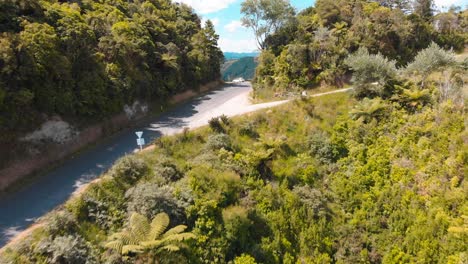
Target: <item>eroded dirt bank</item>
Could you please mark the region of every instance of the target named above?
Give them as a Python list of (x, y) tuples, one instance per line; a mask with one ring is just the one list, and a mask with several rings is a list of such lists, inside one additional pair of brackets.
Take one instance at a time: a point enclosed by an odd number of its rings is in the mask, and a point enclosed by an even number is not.
[[(31, 143), (31, 148), (21, 156), (25, 157), (13, 159), (0, 168), (0, 193), (7, 191), (12, 186), (34, 174), (64, 160), (66, 158), (88, 146), (93, 144), (104, 138), (112, 135), (139, 122), (150, 113), (152, 108), (161, 106), (140, 104), (136, 110), (135, 103), (133, 106), (129, 106), (120, 113), (98, 123), (86, 127), (77, 131), (74, 136), (62, 141), (56, 141), (50, 140), (50, 142), (42, 143), (39, 152)], [(193, 89), (182, 92), (171, 97), (168, 101), (170, 106), (183, 102), (200, 94), (216, 88), (221, 85), (221, 81), (215, 81), (202, 86), (198, 90)], [(8, 155), (8, 145), (0, 146), (2, 152), (5, 151)]]

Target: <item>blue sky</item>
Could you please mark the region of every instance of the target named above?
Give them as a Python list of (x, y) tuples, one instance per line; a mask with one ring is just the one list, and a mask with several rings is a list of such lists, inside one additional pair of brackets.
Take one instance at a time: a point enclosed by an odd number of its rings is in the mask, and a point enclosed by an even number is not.
[[(193, 7), (195, 10), (204, 20), (209, 19), (215, 24), (216, 31), (220, 36), (219, 45), (224, 52), (249, 52), (257, 50), (254, 36), (251, 30), (242, 27), (240, 21), (241, 17), (240, 10), (241, 4), (244, 0), (173, 0), (177, 2), (183, 2)], [(299, 11), (314, 4), (315, 0), (290, 0), (291, 5)], [(439, 9), (443, 6), (450, 6), (451, 4), (462, 5), (468, 0), (434, 0)]]

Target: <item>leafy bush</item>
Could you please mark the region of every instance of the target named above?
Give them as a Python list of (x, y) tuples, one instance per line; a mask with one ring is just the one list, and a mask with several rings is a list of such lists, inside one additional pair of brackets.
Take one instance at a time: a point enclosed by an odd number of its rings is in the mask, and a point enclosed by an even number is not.
[(249, 250), (252, 244), (250, 234), (250, 229), (253, 223), (248, 217), (248, 211), (246, 208), (239, 206), (232, 206), (225, 208), (222, 212), (222, 216), (225, 232), (225, 237), (231, 244), (228, 250), (228, 254), (227, 258), (230, 259), (236, 255)]
[(156, 174), (157, 175), (164, 178), (166, 181), (167, 182), (171, 182), (176, 181), (182, 178), (183, 176), (183, 174), (179, 171), (178, 171), (176, 166), (156, 166), (154, 169), (154, 170)]
[(446, 66), (453, 65), (455, 61), (454, 53), (451, 51), (447, 51), (441, 48), (435, 43), (433, 41), (429, 47), (419, 52), (416, 56), (413, 62), (408, 65), (406, 69), (407, 72), (421, 74), (424, 87), (424, 82), (429, 74), (441, 68)]
[(207, 198), (220, 204), (226, 206), (234, 203), (239, 198), (240, 180), (240, 176), (233, 172), (229, 171), (219, 171), (206, 165), (193, 168), (189, 173), (189, 181), (191, 188), (194, 192), (195, 199), (203, 197)]
[(256, 131), (255, 128), (255, 124), (252, 123), (254, 122), (245, 122), (244, 124), (240, 125), (239, 130), (239, 134), (243, 136), (247, 136), (255, 139), (259, 137), (259, 135)]
[(219, 119), (223, 124), (228, 126), (229, 124), (230, 126), (230, 121), (229, 117), (224, 114), (220, 116), (219, 115)]
[(221, 122), (220, 121), (219, 117), (214, 117), (210, 119), (208, 123), (209, 123), (209, 126), (214, 132), (219, 133), (224, 133), (225, 131), (225, 130)]
[(97, 224), (104, 229), (112, 227), (116, 225), (119, 226), (125, 215), (123, 211), (124, 207), (124, 194), (127, 187), (119, 181), (122, 179), (114, 178), (106, 177), (97, 183), (91, 184), (81, 197), (77, 201), (77, 205), (73, 209), (77, 214), (76, 210), (81, 210), (80, 215), (85, 220), (93, 222)]
[(109, 228), (111, 224), (112, 220), (111, 216), (109, 214), (109, 205), (105, 202), (97, 200), (95, 197), (89, 196), (84, 196), (83, 199), (86, 205), (85, 207), (87, 212), (87, 218), (88, 220), (97, 224), (103, 228)]
[(322, 132), (315, 132), (310, 136), (308, 141), (311, 155), (315, 156), (319, 161), (325, 164), (329, 164), (337, 161), (337, 154), (335, 148), (331, 142), (330, 137)]
[(349, 56), (345, 59), (344, 63), (353, 70), (353, 78), (355, 86), (354, 89), (355, 95), (359, 98), (389, 95), (387, 90), (385, 91), (386, 84), (397, 76), (396, 63), (395, 61), (390, 61), (380, 53), (376, 55), (370, 54), (366, 48), (360, 48), (357, 52)]
[(112, 168), (111, 167), (110, 173), (114, 178), (123, 182), (131, 184), (135, 182), (145, 175), (149, 170), (147, 164), (140, 158), (134, 155), (127, 155), (126, 157), (120, 158)]
[(327, 207), (327, 200), (324, 194), (318, 190), (307, 186), (295, 186), (293, 191), (299, 198), (302, 203), (307, 209), (312, 211), (315, 217), (323, 216), (330, 211)]
[(158, 176), (164, 178), (164, 179), (166, 183), (173, 182), (177, 181), (183, 177), (183, 173), (179, 170), (173, 160), (169, 158), (165, 157), (159, 157), (161, 158), (157, 161), (157, 165), (154, 168), (154, 173)]
[(230, 137), (226, 134), (220, 133), (221, 134), (217, 134), (211, 135), (209, 136), (205, 145), (205, 148), (211, 150), (215, 150), (215, 151), (223, 148), (227, 150), (230, 150), (232, 146)]
[(318, 164), (311, 156), (305, 153), (302, 153), (296, 156), (291, 156), (286, 159), (277, 159), (273, 161), (271, 168), (279, 182), (287, 183), (287, 181), (288, 186), (294, 186), (298, 184), (313, 184), (317, 180), (318, 176), (317, 168)]
[(88, 264), (97, 263), (94, 253), (90, 248), (86, 241), (80, 237), (76, 237), (70, 235), (66, 236), (58, 236), (53, 239), (47, 238), (43, 240), (38, 244), (36, 248), (36, 252), (46, 257), (47, 259), (47, 263), (56, 264), (61, 264), (65, 263), (74, 264)]
[(234, 260), (234, 264), (255, 264), (257, 263), (253, 257), (247, 254), (242, 254), (242, 255), (235, 258)]
[(67, 210), (63, 210), (63, 211), (54, 212), (48, 216), (46, 229), (50, 235), (51, 236), (53, 237), (68, 234), (74, 233), (75, 231), (77, 222), (73, 215), (68, 211)]
[(127, 191), (125, 195), (127, 202), (127, 211), (129, 214), (136, 212), (149, 218), (153, 217), (159, 213), (164, 212), (168, 214), (174, 222), (181, 223), (185, 221), (185, 209), (189, 205), (182, 200), (178, 200), (174, 195), (174, 189), (169, 186), (162, 186), (152, 183), (141, 183)]

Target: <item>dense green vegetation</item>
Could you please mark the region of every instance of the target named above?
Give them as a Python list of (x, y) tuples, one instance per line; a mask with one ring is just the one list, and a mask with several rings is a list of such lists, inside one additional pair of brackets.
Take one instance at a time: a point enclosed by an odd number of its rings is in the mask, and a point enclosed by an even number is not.
[[(335, 263), (466, 263), (468, 259), (468, 187), (465, 177), (468, 173), (468, 138), (466, 104), (468, 76), (468, 60), (457, 61), (453, 53), (440, 40), (440, 36), (465, 37), (459, 30), (445, 35), (430, 28), (427, 21), (435, 19), (423, 3), (431, 1), (420, 1), (411, 15), (401, 12), (405, 1), (382, 1), (387, 7), (363, 1), (318, 1), (317, 6), (304, 12), (304, 20), (325, 19), (333, 25), (347, 14), (365, 14), (362, 30), (376, 30), (362, 36), (360, 42), (372, 44), (343, 49), (340, 45), (321, 46), (336, 38), (327, 33), (323, 39), (315, 40), (317, 32), (309, 34), (310, 44), (317, 48), (304, 52), (322, 61), (339, 59), (322, 64), (300, 61), (303, 56), (289, 54), (301, 45), (293, 41), (275, 51), (271, 46), (263, 51), (256, 81), (257, 88), (274, 90), (283, 77), (295, 84), (307, 83), (317, 77), (313, 71), (289, 72), (296, 67), (320, 67), (320, 74), (332, 68), (352, 75), (354, 91), (348, 94), (336, 94), (313, 98), (302, 98), (279, 107), (231, 119), (224, 116), (210, 120), (209, 126), (156, 140), (153, 148), (121, 159), (104, 175), (66, 203), (62, 209), (51, 213), (26, 237), (3, 251), (0, 257), (2, 263)], [(377, 27), (384, 25), (398, 25), (414, 22), (432, 32), (427, 39), (419, 39), (428, 32), (421, 29), (412, 32), (412, 40), (394, 50), (381, 39), (388, 32)], [(347, 28), (345, 36), (362, 34)], [(338, 58), (331, 48), (344, 51)], [(394, 24), (387, 21), (396, 14)], [(402, 34), (400, 27), (392, 36)], [(297, 36), (307, 37), (306, 30)], [(457, 14), (457, 19), (467, 11)]]
[(233, 79), (242, 77), (246, 80), (252, 80), (254, 76), (256, 67), (258, 63), (256, 58), (252, 57), (246, 57), (233, 61), (227, 61), (223, 64), (221, 72), (224, 81), (232, 81)]
[(6, 140), (17, 133), (35, 128), (49, 116), (59, 115), (68, 120), (98, 120), (122, 111), (123, 105), (142, 98), (147, 101), (161, 99), (178, 92), (220, 78), (220, 66), (223, 56), (217, 45), (218, 37), (210, 20), (202, 28), (199, 18), (189, 6), (173, 3), (169, 0), (93, 0), (71, 1), (45, 0), (5, 0), (0, 3), (0, 140)]
[[(468, 40), (468, 10), (454, 7), (447, 12), (435, 14), (432, 0), (383, 0), (375, 1), (353, 0), (317, 0), (315, 6), (304, 10), (295, 16), (289, 13), (282, 13), (277, 10), (290, 10), (284, 0), (264, 1), (247, 0), (244, 4), (245, 25), (251, 27), (258, 36), (262, 52), (260, 56), (254, 86), (257, 98), (271, 98), (273, 94), (286, 91), (292, 92), (319, 86), (342, 86), (348, 81), (349, 70), (344, 61), (347, 56), (361, 48), (365, 48), (372, 54), (380, 53), (390, 60), (395, 60), (397, 67), (404, 66), (413, 59), (414, 55), (434, 42), (446, 49), (462, 52)], [(273, 5), (265, 4), (269, 2), (279, 2)], [(271, 33), (265, 36), (265, 30)], [(274, 24), (278, 28), (270, 28)]]
[[(359, 93), (330, 95), (311, 99), (300, 99), (283, 106), (233, 119), (222, 116), (211, 120), (208, 127), (156, 140), (154, 149), (122, 158), (97, 182), (90, 185), (84, 192), (68, 201), (60, 211), (52, 213), (26, 238), (5, 250), (1, 256), (6, 263), (224, 263), (349, 263), (465, 263), (468, 257), (467, 190), (466, 180), (468, 157), (465, 100), (462, 89), (466, 89), (466, 63), (455, 62), (452, 54), (434, 44), (420, 53), (405, 71), (389, 75), (395, 63), (362, 50), (349, 57), (346, 61), (353, 62), (354, 77), (362, 88)], [(364, 78), (371, 68), (378, 69), (388, 67), (371, 78)], [(426, 76), (428, 67), (433, 70)], [(374, 80), (383, 80), (375, 85)]]

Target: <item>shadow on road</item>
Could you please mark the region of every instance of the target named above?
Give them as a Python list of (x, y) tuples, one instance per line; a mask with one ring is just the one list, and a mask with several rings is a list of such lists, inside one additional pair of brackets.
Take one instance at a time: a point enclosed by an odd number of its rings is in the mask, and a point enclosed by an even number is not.
[(143, 130), (147, 144), (160, 137), (168, 129), (179, 130), (188, 125), (185, 120), (201, 112), (208, 111), (251, 87), (247, 84), (236, 84), (234, 85), (226, 85), (219, 89), (212, 91), (181, 105), (146, 124), (131, 130), (124, 131), (76, 155), (54, 169), (37, 178), (16, 192), (7, 194), (0, 199), (0, 246), (4, 245), (9, 239), (29, 226), (37, 219), (66, 201), (75, 190), (93, 180), (103, 173), (118, 159), (127, 154), (133, 153), (137, 146), (134, 131)]

